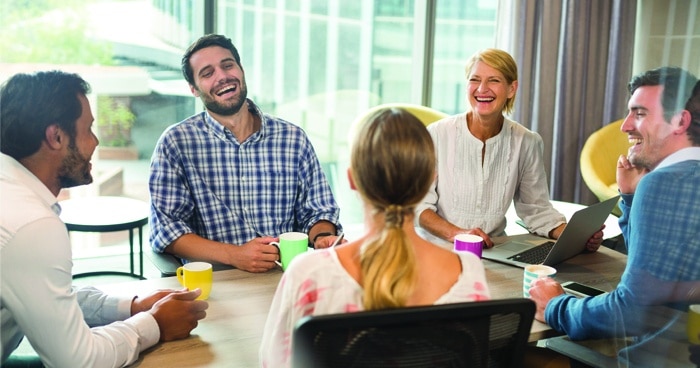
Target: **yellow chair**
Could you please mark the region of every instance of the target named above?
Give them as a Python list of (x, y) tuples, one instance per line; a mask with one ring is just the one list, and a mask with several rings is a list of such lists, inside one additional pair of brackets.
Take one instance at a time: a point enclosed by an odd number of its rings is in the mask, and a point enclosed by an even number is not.
[(442, 112), (425, 106), (405, 103), (388, 103), (376, 106), (365, 112), (358, 120), (367, 116), (382, 108), (402, 108), (410, 112), (420, 120), (423, 124), (427, 126), (436, 121), (448, 116), (448, 114)]
[(406, 103), (386, 103), (371, 108), (363, 113), (354, 120), (349, 131), (349, 142), (351, 142), (357, 131), (361, 122), (368, 116), (381, 109), (386, 108), (402, 108), (408, 111), (418, 118), (425, 126), (427, 126), (443, 118), (448, 116), (448, 114), (425, 106)]
[[(618, 187), (616, 181), (616, 167), (618, 158), (622, 154), (627, 154), (630, 145), (627, 136), (620, 129), (623, 119), (613, 122), (594, 132), (586, 141), (582, 149), (580, 157), (580, 166), (582, 177), (587, 186), (596, 196), (601, 201), (605, 200), (618, 195)], [(617, 205), (612, 212), (617, 216), (622, 215)]]

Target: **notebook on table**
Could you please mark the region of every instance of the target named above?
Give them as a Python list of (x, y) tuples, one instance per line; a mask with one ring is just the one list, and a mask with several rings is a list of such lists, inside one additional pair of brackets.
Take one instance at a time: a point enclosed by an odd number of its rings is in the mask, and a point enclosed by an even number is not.
[(575, 256), (585, 250), (587, 241), (595, 232), (599, 230), (618, 201), (619, 196), (617, 196), (584, 208), (574, 213), (557, 241), (532, 234), (526, 234), (510, 236), (493, 237), (494, 247), (483, 250), (482, 257), (491, 260), (520, 267), (524, 267), (530, 264), (542, 264), (553, 266)]

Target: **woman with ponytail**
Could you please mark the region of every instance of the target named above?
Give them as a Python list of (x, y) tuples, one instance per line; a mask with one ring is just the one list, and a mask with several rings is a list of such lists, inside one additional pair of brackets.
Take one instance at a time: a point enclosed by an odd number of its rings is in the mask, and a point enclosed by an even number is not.
[(483, 266), (477, 257), (467, 252), (457, 254), (425, 240), (416, 233), (413, 223), (415, 206), (424, 198), (435, 176), (435, 155), (432, 140), (424, 125), (410, 113), (401, 109), (392, 108), (378, 111), (363, 122), (352, 144), (351, 159), (348, 177), (351, 188), (358, 192), (364, 205), (366, 234), (360, 238), (337, 247), (314, 251), (295, 258), (281, 279), (272, 303), (265, 328), (260, 353), (261, 364), (266, 367), (284, 367), (290, 365), (291, 342), (293, 327), (300, 318), (305, 316), (425, 305), (484, 300), (489, 299)]

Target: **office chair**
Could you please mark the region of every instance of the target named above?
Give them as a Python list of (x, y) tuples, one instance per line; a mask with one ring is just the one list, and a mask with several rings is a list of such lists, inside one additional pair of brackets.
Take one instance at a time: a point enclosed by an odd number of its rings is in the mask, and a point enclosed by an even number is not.
[(511, 299), (424, 306), (328, 315), (308, 316), (298, 322), (293, 333), (292, 360), (294, 368), (393, 367), (517, 367), (521, 366), (535, 311), (535, 305), (530, 299)]
[[(630, 145), (626, 134), (623, 133), (619, 130), (624, 119), (620, 119), (609, 124), (595, 131), (586, 141), (582, 149), (580, 157), (580, 168), (583, 180), (601, 202), (618, 195), (618, 187), (616, 181), (616, 167), (618, 158), (622, 154), (627, 154)], [(621, 215), (618, 205), (611, 211), (617, 216)]]
[[(167, 277), (176, 276), (177, 268), (183, 265), (183, 264), (180, 258), (170, 253), (159, 253), (154, 251), (153, 248), (149, 247), (148, 255), (151, 261), (156, 267), (160, 271), (161, 277)], [(216, 264), (212, 264), (213, 271), (231, 269), (236, 268), (230, 265)]]
[(360, 113), (352, 122), (348, 131), (348, 138), (347, 142), (353, 142), (356, 135), (365, 119), (379, 110), (385, 108), (401, 108), (406, 110), (412, 114), (426, 126), (427, 126), (449, 115), (445, 113), (425, 106), (407, 103), (386, 103), (384, 104), (378, 105)]
[(155, 252), (149, 245), (147, 254), (151, 261), (156, 267), (160, 271), (161, 277), (166, 277), (175, 276), (177, 268), (183, 265), (180, 259), (174, 255), (169, 253), (161, 253)]
[(407, 103), (386, 103), (371, 108), (363, 113), (358, 117), (352, 125), (356, 125), (358, 121), (383, 108), (402, 108), (408, 111), (418, 118), (423, 124), (427, 126), (436, 121), (448, 116), (448, 114), (425, 106)]

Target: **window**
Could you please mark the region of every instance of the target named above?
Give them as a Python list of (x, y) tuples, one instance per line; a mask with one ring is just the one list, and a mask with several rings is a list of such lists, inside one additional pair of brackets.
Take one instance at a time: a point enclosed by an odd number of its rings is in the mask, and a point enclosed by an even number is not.
[[(423, 91), (423, 78), (414, 71), (424, 55), (414, 50), (423, 30), (416, 27), (426, 16), (425, 3), (408, 0), (347, 1), (337, 0), (275, 1), (221, 0), (216, 2), (216, 32), (230, 36), (240, 52), (249, 87), (249, 95), (264, 111), (284, 118), (304, 128), (309, 135), (340, 203), (343, 223), (360, 223), (361, 215), (355, 194), (350, 191), (345, 179), (348, 156), (347, 132), (355, 118), (368, 108), (384, 102), (420, 102), (412, 91)], [(173, 0), (94, 1), (11, 2), (3, 5), (0, 62), (13, 63), (15, 72), (46, 68), (47, 60), (64, 69), (69, 65), (101, 65), (109, 68), (93, 73), (88, 66), (74, 69), (93, 85), (91, 103), (98, 119), (95, 124), (101, 144), (93, 161), (96, 184), (72, 189), (63, 196), (122, 195), (148, 200), (148, 164), (158, 137), (165, 128), (201, 110), (201, 104), (191, 94), (180, 72), (180, 59), (184, 49), (206, 29), (205, 2)], [(495, 26), (495, 2), (475, 0), (441, 0), (436, 3), (436, 26), (433, 85), (433, 106), (450, 114), (463, 110), (463, 65), (469, 55), (478, 49), (492, 45)], [(114, 141), (108, 138), (108, 117), (131, 116), (126, 123), (116, 122), (122, 128)], [(107, 250), (87, 244), (74, 250), (76, 257), (98, 254)]]
[(637, 28), (635, 40), (634, 74), (663, 65), (670, 65), (682, 67), (700, 76), (700, 3), (696, 1), (678, 1), (644, 0), (638, 8), (637, 17)]
[[(246, 75), (250, 97), (266, 112), (279, 116), (304, 128), (310, 137), (342, 208), (341, 219), (343, 223), (361, 223), (361, 214), (356, 195), (350, 191), (344, 176), (348, 160), (348, 131), (355, 118), (370, 107), (387, 102), (420, 102), (411, 94), (412, 90), (423, 90), (421, 75), (415, 75), (415, 64), (422, 64), (422, 60), (416, 60), (414, 51), (417, 28), (416, 20), (425, 17), (425, 10), (417, 7), (414, 1), (312, 1), (290, 2), (258, 2), (252, 3), (235, 0), (218, 1), (217, 32), (229, 36), (239, 50)], [(492, 46), (495, 27), (495, 2), (447, 0), (437, 2), (437, 9), (433, 85), (433, 107), (452, 113), (464, 110), (464, 64), (469, 55), (480, 48)]]

